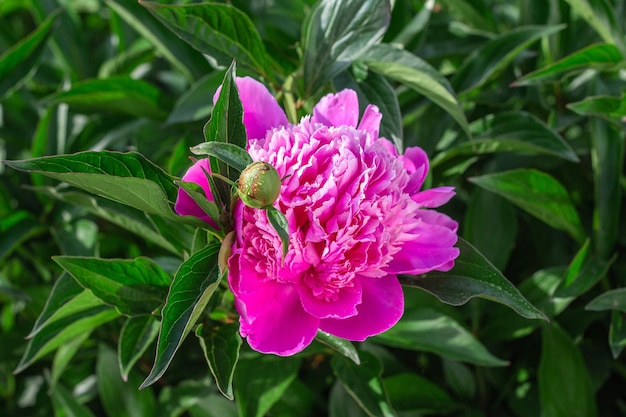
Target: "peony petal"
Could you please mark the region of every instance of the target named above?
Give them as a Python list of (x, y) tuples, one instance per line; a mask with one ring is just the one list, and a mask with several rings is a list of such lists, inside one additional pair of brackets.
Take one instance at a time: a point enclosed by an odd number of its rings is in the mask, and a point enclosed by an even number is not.
[(444, 204), (448, 202), (456, 193), (454, 191), (454, 187), (448, 186), (438, 187), (423, 191), (417, 193), (412, 196), (412, 200), (419, 204), (420, 207), (433, 208), (439, 207)]
[[(201, 186), (206, 196), (209, 201), (214, 201), (205, 172), (211, 172), (208, 158), (198, 160), (198, 161), (191, 166), (182, 178), (182, 181), (195, 183)], [(174, 208), (177, 214), (182, 215), (191, 215), (197, 217), (213, 226), (217, 228), (216, 224), (181, 187), (179, 188), (177, 197)]]
[(302, 307), (298, 294), (292, 285), (279, 283), (275, 281), (267, 281), (255, 294), (240, 300), (246, 306), (247, 317), (254, 316), (253, 320), (246, 320), (244, 313), (240, 318), (240, 331), (243, 337), (247, 337), (248, 343), (254, 350), (264, 353), (271, 353), (283, 356), (289, 356), (301, 351), (312, 342), (317, 333), (319, 320), (306, 313)]
[(341, 338), (357, 341), (362, 341), (371, 336), (384, 332), (396, 324), (403, 314), (404, 306), (404, 298), (402, 288), (396, 275), (387, 275), (380, 278), (370, 278), (360, 277), (362, 288), (362, 303), (357, 307), (358, 315), (345, 319), (324, 319), (320, 321), (320, 329)]
[(301, 281), (297, 288), (299, 293), (302, 304), (305, 311), (313, 316), (321, 319), (330, 318), (337, 319), (350, 317), (357, 314), (357, 305), (361, 303), (362, 297), (361, 285), (359, 281), (355, 280), (352, 287), (339, 289), (336, 294), (336, 299), (328, 301), (324, 299), (315, 296), (310, 286)]
[(373, 105), (368, 105), (364, 112), (361, 120), (358, 126), (358, 130), (362, 130), (367, 131), (370, 135), (372, 140), (376, 140), (379, 136), (380, 124), (382, 119), (382, 115), (379, 110), (377, 106)]
[(422, 149), (418, 147), (410, 147), (405, 150), (404, 154), (399, 157), (400, 161), (402, 161), (410, 179), (404, 191), (411, 196), (419, 192), (428, 173), (429, 167), (428, 157)]
[[(288, 120), (285, 113), (273, 96), (263, 84), (256, 80), (250, 77), (237, 77), (236, 82), (244, 112), (243, 121), (245, 126), (248, 139), (255, 139), (264, 138), (267, 131), (288, 124)], [(215, 104), (221, 91), (221, 85), (216, 92), (213, 99)]]
[(335, 94), (329, 94), (323, 97), (316, 105), (313, 110), (313, 115), (311, 121), (315, 123), (320, 123), (329, 127), (345, 126), (356, 127), (358, 122), (359, 113), (358, 98), (356, 92), (352, 90), (347, 89)]

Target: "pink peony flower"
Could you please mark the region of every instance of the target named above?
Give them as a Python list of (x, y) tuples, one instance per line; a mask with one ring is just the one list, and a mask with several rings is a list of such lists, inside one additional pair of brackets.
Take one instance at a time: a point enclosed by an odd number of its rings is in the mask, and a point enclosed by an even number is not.
[[(229, 282), (240, 317), (240, 331), (252, 348), (260, 352), (291, 355), (301, 351), (312, 342), (319, 329), (345, 339), (360, 341), (389, 329), (401, 318), (404, 306), (403, 292), (396, 274), (420, 274), (434, 270), (446, 271), (452, 268), (459, 251), (455, 248), (457, 223), (445, 215), (431, 209), (446, 203), (454, 194), (452, 186), (420, 191), (428, 171), (428, 160), (424, 151), (414, 146), (400, 156), (391, 142), (378, 136), (382, 116), (376, 106), (368, 105), (360, 121), (357, 94), (350, 89), (326, 96), (315, 106), (312, 116), (306, 116), (298, 125), (288, 125), (283, 111), (262, 84), (249, 78), (239, 78), (237, 82), (244, 111), (266, 116), (254, 118), (254, 126), (244, 120), (249, 137), (248, 150), (253, 159), (268, 162), (276, 168), (283, 181), (279, 197), (274, 204), (288, 219), (290, 234), (289, 250), (283, 262), (280, 239), (270, 224), (264, 211), (237, 204), (234, 215), (236, 238), (229, 261)], [(203, 185), (205, 178), (195, 176), (193, 180)]]

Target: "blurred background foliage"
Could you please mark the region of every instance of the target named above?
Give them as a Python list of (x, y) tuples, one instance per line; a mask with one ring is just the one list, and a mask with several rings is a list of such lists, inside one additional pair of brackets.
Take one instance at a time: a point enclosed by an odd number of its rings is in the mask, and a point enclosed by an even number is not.
[[(624, 222), (624, 132), (626, 113), (626, 1), (614, 0), (395, 0), (389, 17), (382, 12), (387, 1), (337, 1), (335, 15), (349, 43), (339, 48), (339, 34), (327, 41), (323, 29), (328, 19), (313, 0), (235, 0), (227, 2), (247, 16), (248, 25), (221, 28), (229, 37), (239, 36), (252, 50), (262, 44), (263, 63), (238, 58), (238, 75), (252, 75), (268, 83), (295, 122), (325, 93), (347, 87), (358, 90), (362, 105), (375, 102), (384, 114), (382, 133), (402, 147), (422, 146), (431, 157), (430, 185), (456, 185), (458, 196), (444, 209), (460, 223), (460, 235), (479, 249), (536, 306), (550, 317), (550, 323), (524, 319), (502, 305), (477, 298), (457, 307), (442, 303), (427, 292), (407, 287), (407, 310), (400, 330), (358, 344), (361, 368), (315, 344), (295, 358), (259, 357), (244, 346), (235, 376), (235, 403), (221, 397), (197, 344), (185, 342), (164, 377), (143, 391), (137, 388), (150, 370), (155, 352), (147, 345), (138, 351), (135, 365), (121, 379), (116, 349), (125, 322), (115, 310), (93, 311), (70, 323), (57, 318), (57, 326), (25, 365), (28, 337), (58, 300), (48, 299), (54, 285), (76, 285), (50, 257), (60, 255), (118, 258), (152, 257), (169, 274), (180, 264), (182, 243), (194, 239), (189, 229), (170, 229), (168, 238), (150, 238), (128, 224), (144, 224), (141, 214), (34, 174), (16, 172), (0, 164), (0, 416), (366, 416), (626, 416), (626, 365), (622, 351), (626, 343), (626, 226)], [(189, 166), (189, 147), (202, 141), (202, 127), (211, 113), (213, 93), (224, 77), (224, 63), (234, 56), (200, 53), (205, 46), (186, 43), (148, 11), (150, 5), (124, 0), (3, 0), (0, 4), (0, 161), (93, 150), (136, 150), (177, 177)], [(156, 335), (145, 322), (143, 330), (149, 344)], [(87, 295), (79, 308), (95, 308)], [(382, 43), (357, 44), (382, 35)], [(423, 81), (435, 78), (443, 90)]]

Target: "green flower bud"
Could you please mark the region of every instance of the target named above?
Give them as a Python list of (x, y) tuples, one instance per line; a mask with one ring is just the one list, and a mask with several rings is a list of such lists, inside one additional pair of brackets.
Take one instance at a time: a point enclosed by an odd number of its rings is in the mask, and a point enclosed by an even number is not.
[(265, 162), (257, 161), (247, 166), (241, 173), (237, 190), (238, 194), (243, 202), (248, 206), (254, 208), (266, 208), (272, 205), (280, 193), (281, 181), (277, 170), (271, 165)]

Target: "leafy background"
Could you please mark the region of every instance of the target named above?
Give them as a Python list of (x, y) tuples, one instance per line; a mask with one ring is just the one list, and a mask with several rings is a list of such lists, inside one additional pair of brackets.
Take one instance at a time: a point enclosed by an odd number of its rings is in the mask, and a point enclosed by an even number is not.
[[(108, 174), (47, 167), (44, 160), (0, 166), (0, 416), (405, 416), (428, 415), (481, 416), (626, 416), (626, 367), (622, 351), (626, 343), (626, 281), (624, 206), (624, 121), (626, 117), (626, 2), (622, 0), (396, 0), (391, 8), (387, 0), (313, 0), (239, 1), (173, 8), (154, 3), (117, 0), (5, 0), (0, 3), (0, 160), (14, 160), (75, 153), (91, 167), (113, 167), (119, 190), (111, 191)], [(358, 91), (362, 105), (375, 102), (384, 114), (382, 133), (401, 147), (422, 146), (431, 158), (430, 185), (454, 185), (459, 195), (444, 209), (460, 223), (465, 266), (444, 274), (405, 278), (407, 307), (403, 320), (387, 333), (354, 346), (321, 334), (311, 348), (292, 358), (256, 355), (239, 339), (230, 312), (232, 302), (214, 270), (217, 248), (209, 235), (198, 233), (193, 218), (178, 224), (169, 206), (177, 189), (173, 182), (189, 164), (189, 148), (201, 142), (204, 125), (212, 112), (212, 95), (235, 57), (238, 73), (262, 79), (276, 94), (292, 121), (307, 113), (322, 94), (349, 86)], [(490, 278), (502, 284), (497, 271), (472, 249), (471, 242), (525, 297), (510, 289), (514, 302), (529, 301), (551, 320), (529, 319), (532, 306), (521, 316), (503, 304), (504, 286), (488, 292)], [(163, 309), (162, 325), (152, 311), (185, 292), (184, 310)], [(155, 340), (166, 323), (174, 340)], [(93, 153), (104, 150), (136, 153)], [(142, 192), (120, 194), (125, 188)]]

